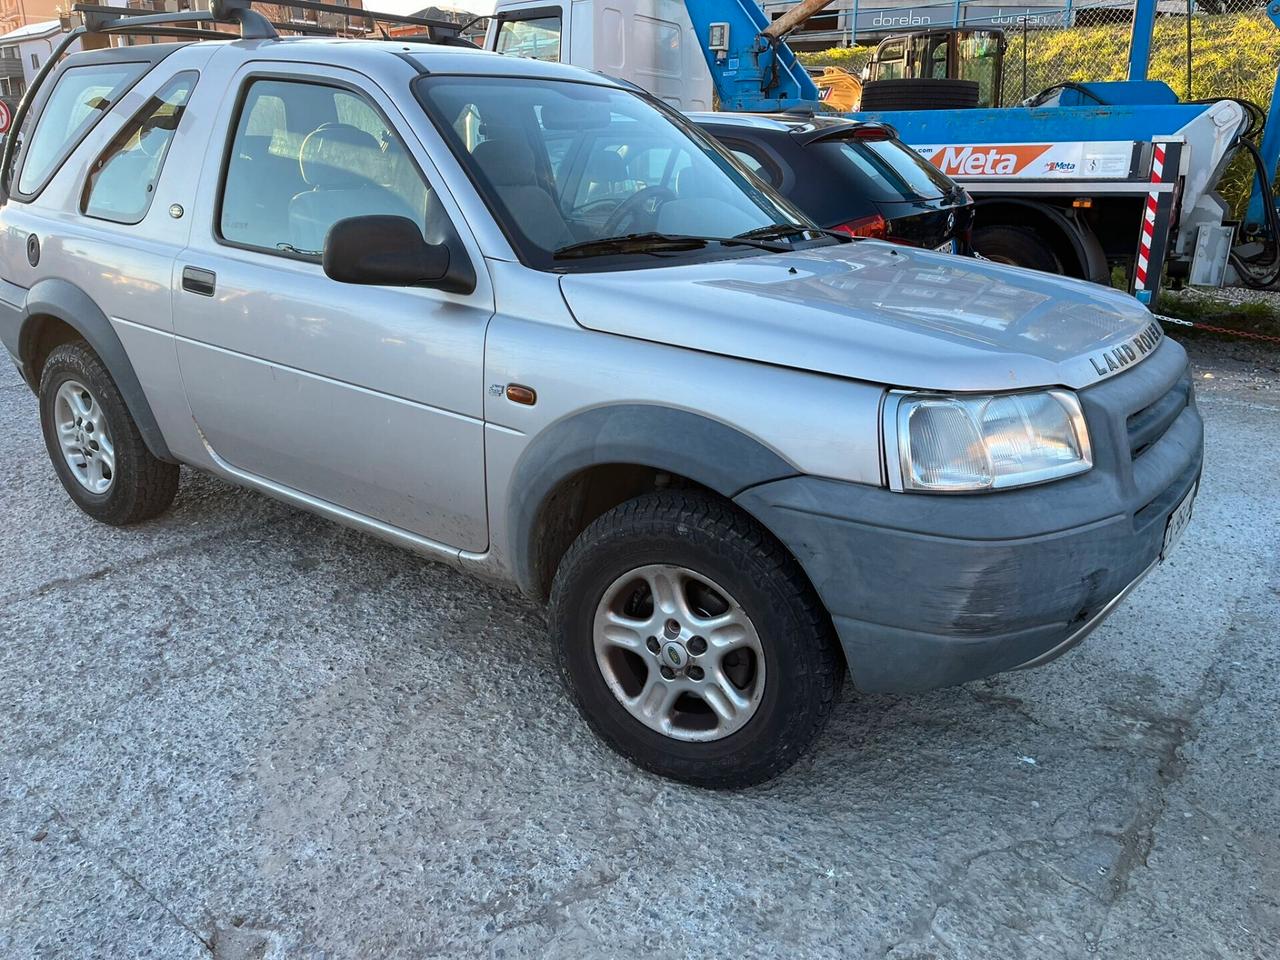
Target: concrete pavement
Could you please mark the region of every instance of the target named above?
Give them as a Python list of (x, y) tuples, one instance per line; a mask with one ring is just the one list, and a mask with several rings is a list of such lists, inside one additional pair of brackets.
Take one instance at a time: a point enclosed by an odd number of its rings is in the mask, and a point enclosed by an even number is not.
[(1042, 669), (909, 698), (846, 696), (814, 756), (769, 785), (732, 795), (696, 791), (640, 773), (595, 741), (561, 693), (537, 605), (259, 496), (189, 472), (170, 514), (130, 531), (99, 527), (77, 512), (58, 485), (40, 440), (35, 400), (6, 364), (0, 375), (0, 625), (0, 958), (688, 957), (1083, 958), (1262, 958), (1280, 955), (1280, 808), (1276, 709), (1280, 706), (1280, 380), (1274, 355), (1203, 342), (1191, 345), (1208, 433), (1207, 467), (1194, 522), (1178, 550), (1082, 648)]

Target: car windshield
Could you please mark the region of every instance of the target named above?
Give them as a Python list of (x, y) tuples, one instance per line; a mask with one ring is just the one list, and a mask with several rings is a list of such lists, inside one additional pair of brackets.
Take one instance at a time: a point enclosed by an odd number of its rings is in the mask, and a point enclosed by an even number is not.
[[(762, 254), (759, 246), (717, 243), (715, 238), (727, 238), (779, 224), (808, 228), (813, 224), (786, 201), (754, 182), (726, 152), (674, 115), (629, 90), (587, 83), (527, 78), (438, 76), (422, 78), (416, 88), (420, 100), (456, 153), (523, 261), (543, 269), (589, 269), (582, 257), (631, 258), (638, 267), (670, 258)], [(699, 237), (706, 243), (676, 245), (663, 240)], [(609, 244), (610, 238), (628, 238), (626, 243)]]

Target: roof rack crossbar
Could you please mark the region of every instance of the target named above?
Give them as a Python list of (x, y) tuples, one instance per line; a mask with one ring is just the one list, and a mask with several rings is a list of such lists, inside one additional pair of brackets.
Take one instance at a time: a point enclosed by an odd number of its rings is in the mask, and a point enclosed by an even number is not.
[(388, 13), (318, 0), (274, 0), (275, 6), (344, 15), (365, 20), (427, 27), (432, 39), (443, 39), (459, 35), (464, 24), (442, 19)]
[(128, 36), (140, 36), (197, 40), (226, 39), (229, 35), (211, 30), (203, 30), (196, 27), (186, 26), (146, 25), (126, 24), (103, 31), (111, 35)]
[(251, 0), (211, 0), (209, 11), (197, 11), (153, 12), (127, 8), (118, 8), (92, 4), (75, 4), (73, 11), (79, 13), (86, 32), (98, 34), (120, 32), (123, 28), (171, 24), (234, 23), (239, 25), (243, 39), (270, 39), (279, 36), (266, 18), (251, 8)]
[(118, 32), (125, 29), (172, 24), (177, 25), (216, 22), (212, 14), (206, 11), (184, 11), (171, 13), (146, 13), (139, 15), (105, 18), (98, 13), (86, 14), (85, 26), (91, 33), (105, 33)]

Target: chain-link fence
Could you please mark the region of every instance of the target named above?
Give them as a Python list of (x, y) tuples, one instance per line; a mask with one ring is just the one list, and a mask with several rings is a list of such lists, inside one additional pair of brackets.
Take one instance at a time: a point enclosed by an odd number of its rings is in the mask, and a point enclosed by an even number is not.
[[(1003, 103), (1010, 106), (1059, 83), (1125, 79), (1133, 12), (1133, 0), (1062, 0), (1034, 5), (995, 5), (994, 0), (935, 0), (919, 4), (904, 0), (838, 0), (822, 14), (821, 29), (808, 28), (792, 35), (791, 42), (807, 65), (834, 65), (858, 73), (880, 40), (899, 34), (958, 26), (969, 30), (1000, 29), (1005, 33)], [(1158, 14), (1153, 34), (1149, 77), (1167, 82), (1182, 98), (1241, 97), (1267, 107), (1280, 55), (1280, 33), (1267, 16), (1266, 5), (1258, 0), (1158, 0)], [(765, 10), (774, 16), (790, 5), (789, 0), (766, 0)]]
[[(1153, 33), (1149, 77), (1166, 82), (1181, 98), (1240, 97), (1267, 107), (1280, 57), (1280, 33), (1267, 16), (1266, 7), (1255, 0), (1161, 0)], [(1006, 37), (1004, 103), (1016, 103), (1058, 83), (1125, 79), (1132, 24), (1131, 2), (1068, 6), (1057, 12), (1022, 17), (1015, 27), (1005, 27)]]

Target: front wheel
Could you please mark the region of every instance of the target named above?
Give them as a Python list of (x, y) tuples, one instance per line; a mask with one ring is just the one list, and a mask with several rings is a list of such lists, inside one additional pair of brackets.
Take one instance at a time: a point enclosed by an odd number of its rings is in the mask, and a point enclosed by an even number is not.
[(811, 747), (829, 716), (843, 682), (844, 668), (827, 614), (794, 559), (756, 522), (730, 505), (704, 494), (672, 491), (643, 496), (606, 512), (579, 536), (559, 566), (552, 592), (552, 625), (563, 674), (581, 713), (603, 740), (641, 766), (668, 777), (703, 787), (741, 787), (767, 780), (789, 767)]

